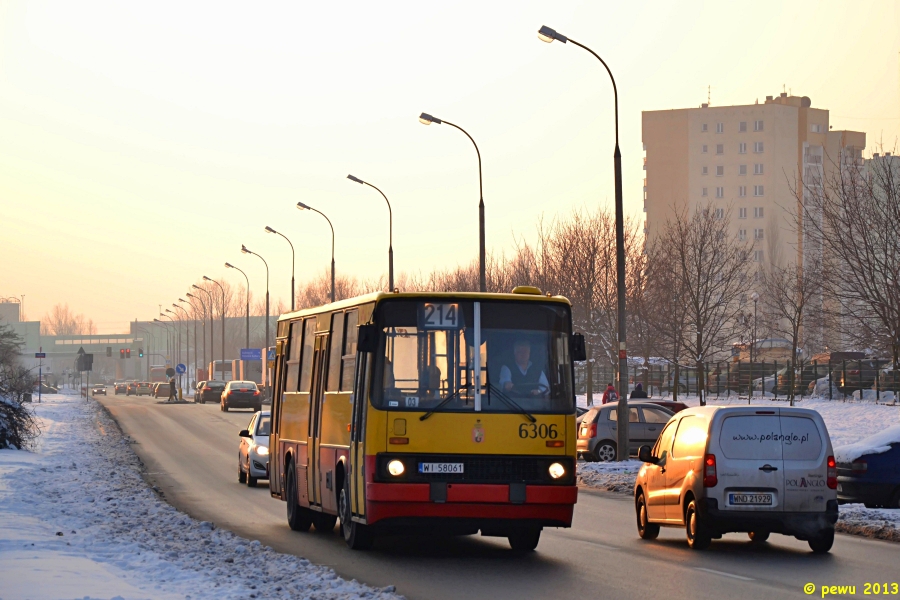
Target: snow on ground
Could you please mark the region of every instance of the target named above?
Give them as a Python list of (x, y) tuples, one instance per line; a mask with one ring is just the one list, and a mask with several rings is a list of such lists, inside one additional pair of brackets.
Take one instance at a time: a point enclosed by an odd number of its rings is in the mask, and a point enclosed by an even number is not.
[[(893, 404), (878, 403), (874, 402), (874, 397), (860, 400), (858, 396), (853, 398), (831, 400), (820, 397), (806, 398), (794, 402), (795, 406), (814, 409), (822, 415), (835, 448), (852, 444), (866, 447), (873, 446), (868, 442), (859, 444), (863, 439), (878, 435), (876, 442), (882, 438), (900, 441), (900, 406)], [(859, 504), (840, 505), (840, 516), (837, 525), (838, 531), (900, 542), (900, 510), (884, 509), (868, 509)], [(591, 463), (579, 461), (577, 474), (579, 484), (587, 487), (621, 493), (632, 493), (635, 479), (640, 466), (638, 461), (630, 460), (622, 463)], [(709, 397), (707, 405), (748, 405), (748, 397)], [(788, 406), (786, 400), (775, 400), (770, 393), (764, 398), (758, 395), (751, 399), (754, 406)], [(679, 400), (690, 406), (699, 406), (699, 397), (679, 395)], [(579, 395), (576, 402), (580, 406), (586, 406), (586, 396)], [(594, 403), (599, 404), (600, 395), (595, 395)]]
[(42, 404), (33, 404), (43, 431), (36, 453), (2, 449), (0, 455), (0, 598), (58, 599), (65, 598), (179, 599), (294, 598), (340, 599), (361, 598), (399, 598), (392, 587), (377, 589), (339, 578), (331, 569), (314, 565), (304, 558), (281, 554), (259, 543), (238, 537), (207, 522), (199, 522), (177, 511), (157, 496), (141, 478), (141, 464), (113, 420), (95, 403), (75, 395), (44, 395)]

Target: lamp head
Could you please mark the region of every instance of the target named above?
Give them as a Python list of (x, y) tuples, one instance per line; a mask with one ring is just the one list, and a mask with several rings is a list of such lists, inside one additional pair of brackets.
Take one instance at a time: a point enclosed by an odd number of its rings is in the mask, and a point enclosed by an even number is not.
[(155, 319), (154, 317), (153, 322), (159, 322), (159, 321), (156, 317)]
[(178, 305), (174, 303), (173, 302), (172, 307), (176, 308), (180, 308), (181, 307), (177, 306)]
[(269, 233), (277, 233), (275, 230), (268, 226), (265, 226), (264, 230)]
[[(182, 298), (180, 298), (179, 297), (178, 302), (188, 302), (188, 301)], [(190, 296), (190, 294), (186, 294), (189, 296)]]
[(203, 280), (208, 281), (214, 281), (208, 277), (204, 275), (202, 278)]
[(230, 263), (226, 262), (224, 266), (227, 268), (235, 268)]
[(361, 184), (365, 183), (362, 180), (356, 177), (351, 174), (348, 174), (346, 178), (357, 183)]
[(307, 205), (301, 202), (298, 202), (297, 204), (297, 208), (301, 210), (311, 210), (311, 208)]
[(757, 302), (759, 298), (759, 294), (755, 292), (754, 291), (751, 295), (751, 300), (754, 300), (752, 301)]
[(202, 288), (199, 288), (196, 284), (192, 284), (192, 288), (195, 289), (201, 290), (200, 289)]
[(557, 40), (563, 43), (567, 43), (567, 37), (560, 34), (553, 29), (546, 26), (542, 26), (538, 32), (538, 38), (542, 41), (549, 43), (554, 42), (552, 41)]
[(191, 298), (195, 298), (195, 297), (192, 293), (188, 292), (187, 294), (186, 292), (186, 296)]
[(167, 313), (174, 314), (173, 311), (172, 311), (168, 308), (166, 308), (165, 311)]
[(252, 252), (250, 250), (246, 248), (246, 246), (242, 244), (241, 251), (242, 253), (246, 254)]
[(439, 119), (432, 116), (424, 112), (420, 114), (419, 120), (421, 124), (428, 125), (433, 123), (437, 124), (441, 124), (443, 122)]

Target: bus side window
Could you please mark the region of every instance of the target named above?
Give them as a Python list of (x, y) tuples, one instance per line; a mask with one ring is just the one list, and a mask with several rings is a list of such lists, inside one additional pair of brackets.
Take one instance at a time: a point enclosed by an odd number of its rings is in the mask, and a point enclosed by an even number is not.
[(343, 347), (344, 314), (340, 312), (332, 314), (330, 345), (328, 352), (327, 382), (326, 391), (339, 391), (340, 381), (342, 351)]
[(305, 319), (303, 327), (304, 330), (302, 348), (302, 354), (300, 358), (300, 380), (299, 391), (309, 393), (312, 377), (313, 358), (316, 332), (316, 317)]
[(358, 332), (358, 310), (353, 310), (345, 313), (345, 337), (342, 360), (341, 383), (340, 387), (341, 391), (353, 391), (353, 382), (355, 374), (357, 346)]
[(290, 339), (286, 364), (286, 380), (283, 392), (295, 392), (298, 388), (300, 365), (300, 358), (302, 345), (302, 331), (303, 329), (301, 321), (294, 321), (290, 326)]

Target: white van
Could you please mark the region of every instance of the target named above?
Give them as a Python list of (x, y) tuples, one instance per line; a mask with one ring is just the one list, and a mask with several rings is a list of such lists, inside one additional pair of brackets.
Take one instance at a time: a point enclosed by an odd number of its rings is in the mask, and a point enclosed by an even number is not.
[(644, 463), (636, 479), (634, 494), (639, 536), (645, 539), (657, 538), (660, 526), (685, 527), (690, 548), (701, 549), (727, 532), (748, 532), (752, 541), (765, 541), (771, 533), (780, 533), (806, 540), (815, 553), (829, 552), (834, 540), (834, 525), (838, 518), (837, 487), (837, 470), (830, 439), (822, 417), (814, 410), (789, 407), (707, 406), (682, 410), (667, 423), (655, 445), (640, 447), (639, 457)]

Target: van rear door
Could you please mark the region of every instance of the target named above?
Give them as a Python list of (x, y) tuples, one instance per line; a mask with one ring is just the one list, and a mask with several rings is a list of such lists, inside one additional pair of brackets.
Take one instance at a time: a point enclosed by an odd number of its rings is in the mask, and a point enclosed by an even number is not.
[(784, 469), (781, 436), (781, 424), (777, 408), (761, 410), (749, 408), (741, 411), (723, 411), (723, 419), (719, 427), (718, 448), (716, 456), (718, 484), (713, 488), (706, 489), (709, 497), (717, 499), (719, 507), (723, 510), (761, 512), (783, 511), (783, 477)]
[(786, 408), (780, 409), (784, 470), (784, 483), (783, 510), (787, 512), (820, 512), (825, 510), (827, 500), (835, 493), (827, 488), (827, 457), (829, 448), (827, 432), (821, 419), (809, 414), (807, 410), (795, 410)]

